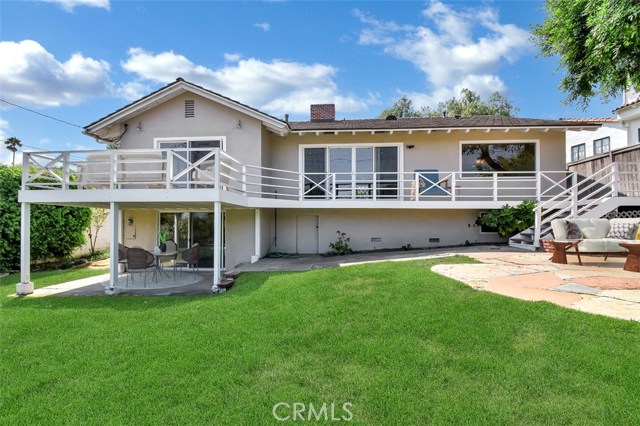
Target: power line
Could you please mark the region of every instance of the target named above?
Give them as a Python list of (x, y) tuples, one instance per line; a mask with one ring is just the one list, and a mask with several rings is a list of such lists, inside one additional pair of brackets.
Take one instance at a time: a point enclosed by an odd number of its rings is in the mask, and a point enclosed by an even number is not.
[(71, 123), (61, 119), (44, 114), (14, 103), (8, 101), (0, 98), (0, 102), (1, 101), (5, 103), (19, 108), (35, 114), (51, 119), (68, 125), (82, 129), (84, 129), (84, 127), (76, 124)]

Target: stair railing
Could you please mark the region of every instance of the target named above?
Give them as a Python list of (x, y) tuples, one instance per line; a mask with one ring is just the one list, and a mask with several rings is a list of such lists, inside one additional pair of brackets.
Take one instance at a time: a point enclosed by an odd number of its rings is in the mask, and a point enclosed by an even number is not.
[(604, 200), (617, 195), (617, 191), (619, 178), (618, 165), (614, 162), (597, 171), (579, 183), (576, 172), (572, 172), (572, 185), (568, 188), (550, 199), (538, 205), (535, 209), (534, 239), (533, 243), (535, 247), (539, 247), (539, 243), (542, 228), (556, 218), (571, 218), (579, 216), (587, 212), (597, 205), (601, 204)]

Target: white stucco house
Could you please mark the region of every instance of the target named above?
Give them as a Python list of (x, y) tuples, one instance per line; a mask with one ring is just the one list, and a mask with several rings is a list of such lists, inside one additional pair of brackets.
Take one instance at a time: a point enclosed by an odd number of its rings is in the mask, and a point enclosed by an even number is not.
[(339, 229), (350, 237), (353, 250), (411, 247), (433, 247), (502, 241), (496, 234), (483, 232), (474, 222), (483, 211), (527, 200), (573, 202), (569, 192), (577, 184), (565, 166), (565, 131), (597, 130), (593, 123), (491, 116), (346, 120), (335, 118), (335, 105), (312, 105), (310, 120), (295, 122), (277, 118), (182, 79), (176, 81), (87, 125), (83, 132), (113, 148), (100, 151), (33, 152), (23, 154), (23, 186), (18, 198), (22, 206), (22, 277), (17, 289), (21, 295), (33, 291), (30, 275), (30, 205), (36, 203), (110, 208), (111, 288), (118, 282), (117, 242), (129, 246), (154, 247), (160, 226), (169, 227), (180, 249), (199, 243), (203, 247), (200, 267), (213, 269), (213, 289), (227, 271), (244, 262), (254, 262), (270, 252), (309, 254), (327, 252)]

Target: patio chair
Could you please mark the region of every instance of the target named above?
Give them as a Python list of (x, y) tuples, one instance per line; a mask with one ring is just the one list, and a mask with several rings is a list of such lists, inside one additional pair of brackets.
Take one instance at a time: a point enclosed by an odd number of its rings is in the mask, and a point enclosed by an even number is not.
[(144, 286), (146, 289), (146, 281), (148, 273), (153, 269), (155, 277), (155, 270), (156, 266), (155, 257), (152, 253), (140, 248), (129, 248), (127, 251), (127, 272), (126, 270), (127, 278), (126, 285), (128, 288), (129, 274), (132, 278), (132, 282), (134, 282), (134, 273), (144, 273)]
[(172, 265), (174, 269), (174, 278), (175, 280), (176, 268), (176, 263), (175, 261), (177, 257), (178, 248), (177, 244), (173, 241), (172, 240), (168, 240), (164, 242), (165, 246), (165, 253), (170, 253), (175, 252), (176, 256), (172, 259), (164, 258), (168, 260), (169, 260)]
[[(174, 260), (174, 266), (180, 267), (180, 276), (182, 273), (182, 267), (184, 266), (188, 267), (193, 266), (196, 272), (199, 272), (199, 268), (198, 265), (200, 257), (199, 252), (200, 245), (196, 243), (189, 249), (185, 250), (182, 254), (181, 259)], [(194, 273), (194, 280), (196, 279), (196, 275)]]
[(118, 243), (118, 263), (123, 265), (124, 270), (126, 273), (127, 269), (127, 253), (129, 249), (129, 248), (124, 245), (120, 243)]

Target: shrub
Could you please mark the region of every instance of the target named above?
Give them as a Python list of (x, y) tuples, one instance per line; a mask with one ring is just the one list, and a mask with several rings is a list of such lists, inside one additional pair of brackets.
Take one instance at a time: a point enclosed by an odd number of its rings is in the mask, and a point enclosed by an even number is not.
[[(54, 258), (62, 258), (68, 256), (78, 247), (85, 243), (85, 233), (91, 221), (91, 209), (85, 208), (33, 204), (31, 210), (31, 252), (32, 260), (44, 260)], [(17, 269), (19, 265), (20, 247), (20, 205), (18, 201), (18, 193), (21, 183), (21, 166), (0, 166), (0, 270), (8, 270)]]
[(479, 217), (476, 221), (476, 225), (489, 227), (495, 229), (501, 237), (510, 237), (534, 225), (535, 221), (535, 216), (534, 209), (537, 202), (533, 200), (526, 200), (516, 206), (511, 206), (507, 204), (500, 209), (492, 210)]
[(350, 242), (350, 238), (347, 237), (345, 232), (337, 231), (338, 237), (337, 242), (329, 243), (329, 247), (332, 249), (334, 254), (340, 255), (344, 255), (348, 254), (352, 252), (348, 244)]

